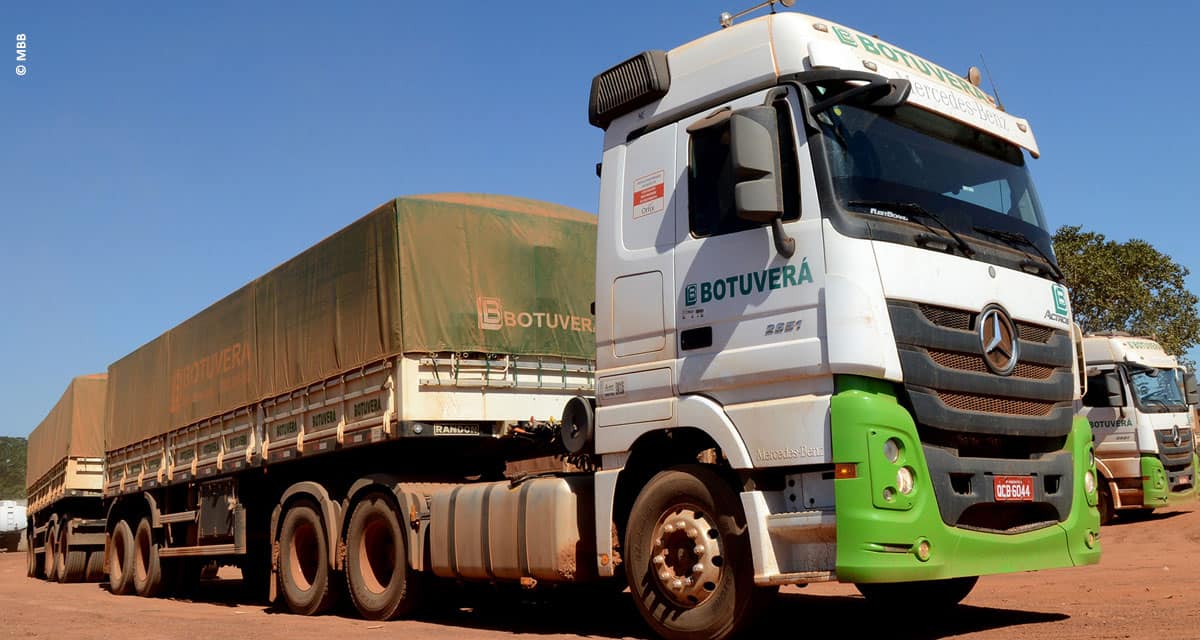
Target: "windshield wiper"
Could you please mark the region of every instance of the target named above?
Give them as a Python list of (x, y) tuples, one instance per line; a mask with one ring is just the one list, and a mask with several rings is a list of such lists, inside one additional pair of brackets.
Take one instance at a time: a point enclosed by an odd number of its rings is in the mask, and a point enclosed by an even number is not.
[(1060, 282), (1065, 280), (1065, 276), (1055, 262), (1034, 242), (1023, 233), (1007, 231), (983, 226), (974, 226), (974, 230), (989, 236), (1005, 241), (1011, 245), (1025, 245), (1032, 248), (1044, 261), (1045, 265), (1032, 261), (1025, 261), (1021, 262), (1021, 267), (1030, 266), (1035, 267), (1049, 275), (1053, 276)]
[(926, 218), (933, 220), (949, 234), (965, 257), (972, 258), (976, 253), (974, 249), (939, 216), (915, 202), (894, 202), (883, 200), (851, 200), (846, 202), (848, 206), (885, 209), (894, 212), (898, 210), (916, 218), (918, 223), (937, 235), (930, 226), (919, 219)]

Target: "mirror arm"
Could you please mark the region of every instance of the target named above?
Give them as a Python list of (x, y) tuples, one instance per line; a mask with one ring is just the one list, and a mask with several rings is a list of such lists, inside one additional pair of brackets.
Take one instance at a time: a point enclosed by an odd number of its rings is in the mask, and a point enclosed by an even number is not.
[(791, 258), (795, 252), (795, 241), (793, 237), (788, 236), (783, 226), (781, 216), (776, 216), (772, 221), (772, 234), (775, 247), (778, 253), (785, 258)]

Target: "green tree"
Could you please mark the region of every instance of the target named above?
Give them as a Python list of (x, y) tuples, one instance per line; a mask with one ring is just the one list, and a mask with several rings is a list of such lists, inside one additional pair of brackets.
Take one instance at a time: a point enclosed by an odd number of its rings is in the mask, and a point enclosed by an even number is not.
[(1152, 337), (1169, 353), (1183, 355), (1200, 341), (1200, 316), (1197, 311), (1198, 297), (1186, 288), (1184, 279), (1190, 271), (1139, 238), (1122, 243), (1109, 240), (1102, 234), (1084, 230), (1079, 226), (1063, 226), (1056, 231), (1053, 238), (1055, 253), (1071, 294), (1074, 318), (1086, 332), (1117, 330)]
[(26, 497), (25, 475), (26, 469), (26, 442), (25, 438), (9, 437), (0, 437), (0, 499), (22, 499)]

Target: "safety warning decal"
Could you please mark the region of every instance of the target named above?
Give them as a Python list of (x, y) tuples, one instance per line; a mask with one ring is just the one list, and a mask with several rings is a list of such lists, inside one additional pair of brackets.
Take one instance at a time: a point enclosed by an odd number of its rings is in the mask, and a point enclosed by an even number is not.
[(633, 219), (662, 212), (665, 208), (665, 197), (664, 170), (659, 170), (653, 173), (637, 178), (633, 183)]

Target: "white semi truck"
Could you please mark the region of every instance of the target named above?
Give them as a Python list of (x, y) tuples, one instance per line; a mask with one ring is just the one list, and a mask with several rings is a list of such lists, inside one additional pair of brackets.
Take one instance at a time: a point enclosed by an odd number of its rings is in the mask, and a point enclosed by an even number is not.
[(0, 551), (16, 551), (26, 528), (26, 505), (13, 500), (0, 500)]
[(623, 580), (652, 631), (667, 638), (723, 638), (745, 628), (779, 585), (841, 580), (886, 605), (946, 606), (965, 598), (979, 575), (1096, 563), (1100, 555), (1090, 427), (1072, 411), (1081, 386), (1067, 300), (1027, 162), (1039, 152), (1028, 122), (1001, 110), (971, 81), (887, 42), (829, 21), (793, 13), (771, 13), (667, 51), (646, 51), (598, 75), (592, 83), (588, 120), (604, 131), (598, 218), (527, 201), (453, 194), (397, 199), (112, 365), (106, 429), (108, 568), (113, 592), (150, 596), (195, 578), (197, 562), (233, 563), (294, 613), (320, 614), (346, 593), (362, 616), (378, 620), (417, 611), (430, 579), (534, 585)]
[(1147, 514), (1156, 508), (1195, 499), (1197, 460), (1195, 452), (1195, 428), (1191, 407), (1197, 403), (1196, 380), (1153, 339), (1121, 332), (1088, 334), (1083, 341), (1088, 381), (1087, 392), (1079, 402), (1079, 412), (1090, 421), (1095, 441), (1100, 488), (1100, 511), (1103, 524), (1117, 515), (1137, 516)]

